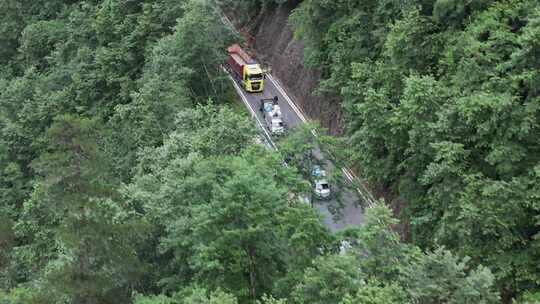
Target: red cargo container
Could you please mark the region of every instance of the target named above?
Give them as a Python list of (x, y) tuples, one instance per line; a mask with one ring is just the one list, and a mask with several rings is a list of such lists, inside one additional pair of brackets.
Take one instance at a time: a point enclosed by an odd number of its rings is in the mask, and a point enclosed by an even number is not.
[(234, 44), (228, 48), (228, 57), (227, 62), (231, 69), (236, 75), (239, 79), (243, 79), (244, 67), (249, 64), (255, 64), (255, 62), (238, 44)]
[(228, 53), (227, 64), (231, 72), (236, 79), (241, 82), (244, 89), (248, 92), (262, 92), (264, 88), (264, 79), (265, 77), (264, 72), (261, 68), (238, 44), (234, 44), (227, 49)]

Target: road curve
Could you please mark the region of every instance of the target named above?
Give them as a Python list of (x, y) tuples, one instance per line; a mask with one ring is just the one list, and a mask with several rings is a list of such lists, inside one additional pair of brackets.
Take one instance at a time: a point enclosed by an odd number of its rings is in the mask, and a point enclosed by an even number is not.
[[(259, 127), (265, 128), (264, 120), (262, 114), (259, 110), (260, 104), (260, 99), (278, 96), (278, 103), (281, 107), (282, 117), (285, 124), (290, 128), (303, 124), (306, 120), (305, 116), (286, 92), (284, 88), (280, 86), (279, 81), (270, 75), (266, 78), (264, 92), (260, 93), (248, 93), (242, 89), (238, 84), (231, 79), (234, 83), (237, 92), (240, 96), (246, 106), (249, 106), (249, 110), (257, 121)], [(364, 218), (362, 209), (360, 199), (356, 192), (352, 190), (344, 190), (342, 194), (340, 213), (336, 214), (332, 214), (330, 210), (338, 206), (338, 202), (335, 199), (327, 201), (315, 201), (313, 206), (322, 213), (324, 223), (332, 232), (336, 232), (344, 228), (351, 226), (358, 226), (362, 224)]]

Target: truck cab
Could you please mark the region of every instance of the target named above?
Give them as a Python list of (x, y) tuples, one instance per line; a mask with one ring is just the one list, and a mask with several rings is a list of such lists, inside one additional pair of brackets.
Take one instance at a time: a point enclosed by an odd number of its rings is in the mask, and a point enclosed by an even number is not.
[(263, 90), (264, 75), (262, 70), (259, 64), (250, 64), (244, 66), (243, 79), (244, 89), (249, 92), (262, 92)]
[(237, 81), (241, 83), (246, 92), (263, 92), (264, 86), (265, 73), (259, 64), (248, 55), (238, 44), (234, 44), (227, 49), (228, 53), (227, 64), (229, 70)]

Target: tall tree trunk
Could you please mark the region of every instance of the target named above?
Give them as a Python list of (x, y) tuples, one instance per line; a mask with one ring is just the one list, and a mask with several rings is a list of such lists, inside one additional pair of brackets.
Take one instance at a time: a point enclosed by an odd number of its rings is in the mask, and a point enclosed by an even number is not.
[(248, 255), (249, 270), (250, 282), (250, 293), (252, 298), (255, 299), (256, 297), (256, 275), (255, 254), (255, 249), (250, 247), (249, 247), (247, 251)]

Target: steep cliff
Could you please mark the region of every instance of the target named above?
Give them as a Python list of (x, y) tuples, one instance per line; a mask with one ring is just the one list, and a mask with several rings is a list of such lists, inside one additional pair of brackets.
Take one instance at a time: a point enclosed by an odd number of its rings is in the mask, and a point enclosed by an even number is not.
[(303, 61), (304, 44), (294, 39), (292, 29), (288, 22), (288, 18), (292, 10), (297, 6), (300, 1), (288, 1), (287, 3), (276, 7), (263, 9), (258, 15), (253, 17), (245, 26), (248, 32), (253, 36), (252, 43), (257, 59), (270, 66), (271, 66), (273, 75), (278, 78), (294, 100), (310, 118), (317, 121), (324, 127), (329, 129), (332, 134), (339, 134), (343, 132), (343, 115), (339, 98), (335, 96), (316, 96), (315, 92), (318, 86), (321, 75), (319, 71), (305, 67)]
[[(249, 17), (243, 16), (234, 16), (234, 9), (226, 13), (246, 37), (251, 53), (260, 61), (272, 68), (272, 74), (277, 77), (297, 104), (310, 119), (317, 121), (324, 127), (329, 129), (332, 134), (342, 135), (344, 131), (344, 117), (339, 96), (317, 96), (316, 92), (322, 74), (317, 70), (306, 67), (303, 63), (304, 43), (293, 38), (293, 31), (288, 21), (291, 12), (296, 8), (300, 1), (289, 1), (284, 5), (263, 8), (254, 15)], [(404, 204), (391, 191), (379, 185), (368, 185), (376, 197), (383, 197), (392, 207), (398, 216)], [(403, 237), (407, 238), (407, 230), (405, 222), (398, 229)], [(357, 174), (362, 170), (357, 167), (353, 169)]]

